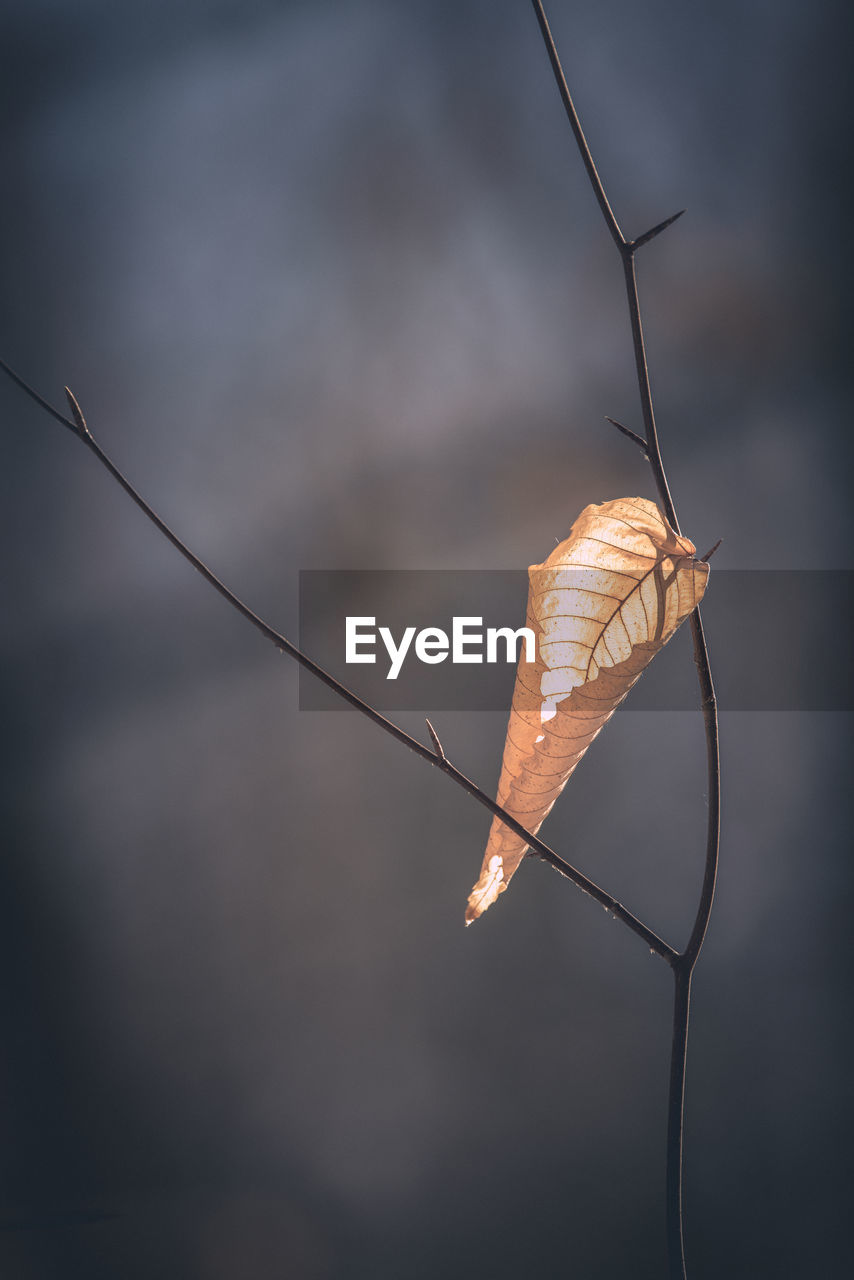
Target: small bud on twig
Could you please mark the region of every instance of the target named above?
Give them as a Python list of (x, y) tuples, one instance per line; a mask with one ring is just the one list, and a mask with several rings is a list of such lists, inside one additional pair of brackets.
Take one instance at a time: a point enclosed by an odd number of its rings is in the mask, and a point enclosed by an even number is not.
[(444, 761), (447, 759), (440, 741), (437, 734), (432, 725), (429, 719), (425, 718), (425, 721), (435, 749), (438, 758)]
[(64, 390), (71, 412), (79, 433), (83, 437), (91, 438), (89, 430), (84, 417), (75, 396), (70, 389), (66, 386)]

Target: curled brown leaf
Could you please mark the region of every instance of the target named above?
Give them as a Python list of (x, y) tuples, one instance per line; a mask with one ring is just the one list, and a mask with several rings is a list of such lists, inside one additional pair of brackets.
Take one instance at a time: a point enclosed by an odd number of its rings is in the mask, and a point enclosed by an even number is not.
[[(532, 663), (520, 658), (497, 793), (497, 802), (533, 834), (537, 832), (584, 753), (651, 660), (703, 598), (710, 566), (696, 559), (694, 546), (688, 539), (676, 534), (655, 504), (642, 498), (623, 498), (584, 508), (567, 537), (542, 564), (530, 566), (527, 625), (536, 635), (536, 658)], [(526, 852), (528, 846), (497, 817), (493, 819), (480, 876), (467, 901), (466, 924), (479, 917), (503, 892)]]

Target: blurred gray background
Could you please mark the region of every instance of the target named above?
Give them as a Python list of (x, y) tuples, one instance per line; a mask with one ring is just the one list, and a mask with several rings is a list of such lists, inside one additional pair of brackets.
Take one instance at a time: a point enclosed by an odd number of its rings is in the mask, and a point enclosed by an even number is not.
[[(461, 927), (465, 898), (479, 868), (489, 814), (358, 716), (297, 711), (297, 673), (195, 576), (73, 438), (5, 383), (1, 386), (5, 845), (1, 863), (3, 1277), (339, 1280), (344, 1277), (661, 1277), (664, 1269), (663, 1170), (671, 975), (635, 938), (541, 864), (526, 864), (499, 905), (472, 930)], [(654, 492), (641, 456), (602, 421), (604, 413), (640, 425), (620, 268), (574, 150), (529, 3), (364, 0), (318, 5), (241, 0), (8, 0), (2, 17), (2, 355), (58, 404), (70, 384), (101, 443), (175, 529), (264, 618), (295, 635), (299, 568), (521, 568), (544, 557), (587, 502)], [(549, 13), (580, 112), (621, 224), (633, 236), (682, 206), (690, 212), (639, 261), (661, 439), (684, 532), (727, 568), (848, 568), (850, 77), (842, 6), (743, 0), (712, 5), (552, 2)], [(838, 1276), (850, 1254), (849, 718), (839, 713), (729, 713), (723, 717), (724, 821), (719, 897), (695, 985), (687, 1101), (686, 1230), (691, 1279)], [(545, 826), (544, 837), (678, 946), (686, 941), (701, 880), (705, 813), (704, 741), (698, 713), (623, 712), (603, 733)], [(488, 789), (497, 780), (506, 715), (444, 713), (436, 723), (450, 757)], [(401, 715), (404, 726), (424, 738), (423, 717)]]

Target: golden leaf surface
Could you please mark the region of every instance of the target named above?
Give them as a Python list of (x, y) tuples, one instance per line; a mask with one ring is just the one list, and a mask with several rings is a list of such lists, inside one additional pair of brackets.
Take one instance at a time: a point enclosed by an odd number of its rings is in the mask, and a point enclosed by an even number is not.
[[(542, 564), (530, 566), (526, 625), (536, 634), (536, 661), (526, 662), (523, 646), (514, 690), (496, 802), (535, 835), (584, 753), (651, 660), (702, 600), (710, 566), (695, 558), (695, 546), (686, 538), (676, 534), (655, 504), (642, 498), (623, 498), (584, 508), (567, 537)], [(527, 850), (526, 842), (494, 817), (479, 878), (468, 899), (466, 924), (478, 918), (504, 890)]]

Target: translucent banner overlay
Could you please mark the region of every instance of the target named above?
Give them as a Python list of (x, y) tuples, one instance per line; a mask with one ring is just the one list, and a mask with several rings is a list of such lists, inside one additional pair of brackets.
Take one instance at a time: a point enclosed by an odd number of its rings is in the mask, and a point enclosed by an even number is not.
[[(509, 711), (518, 658), (506, 662), (507, 637), (501, 632), (525, 627), (529, 577), (525, 570), (309, 570), (300, 572), (299, 648), (366, 701), (382, 711)], [(774, 711), (852, 711), (852, 606), (854, 571), (713, 570), (702, 607), (720, 709), (725, 710)], [(645, 670), (623, 705), (628, 710), (695, 710), (699, 702), (687, 621)], [(307, 711), (351, 709), (330, 690), (300, 667), (299, 708)], [(575, 569), (568, 589), (584, 590), (584, 571)], [(375, 656), (375, 662), (347, 662), (348, 617), (351, 656)], [(515, 654), (526, 654), (522, 636)], [(455, 618), (458, 659), (454, 661)], [(480, 653), (482, 662), (464, 661)]]

